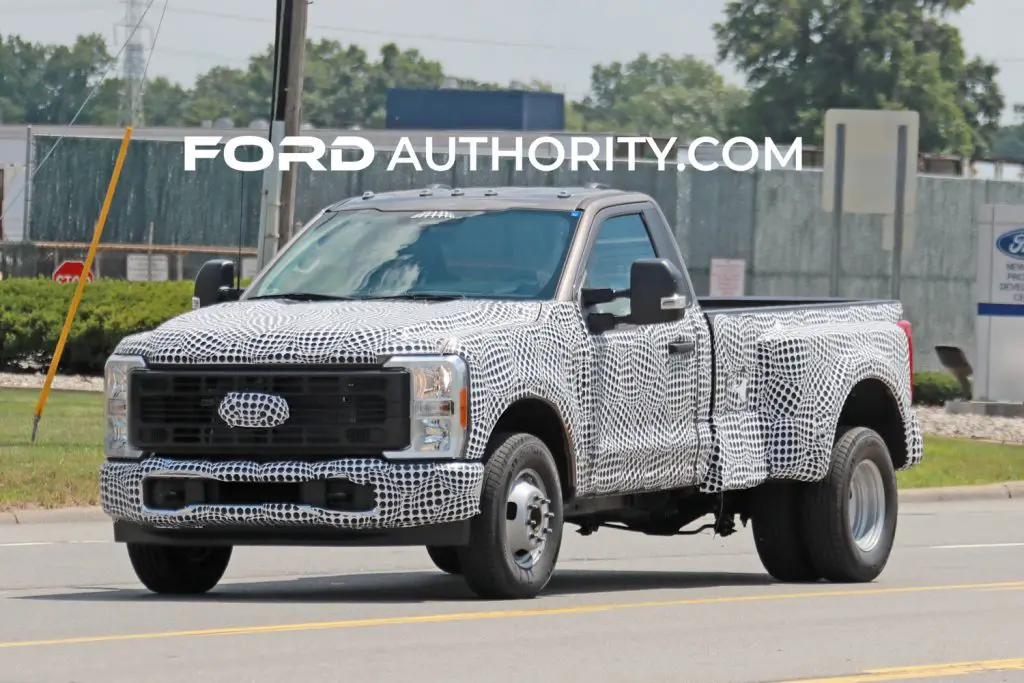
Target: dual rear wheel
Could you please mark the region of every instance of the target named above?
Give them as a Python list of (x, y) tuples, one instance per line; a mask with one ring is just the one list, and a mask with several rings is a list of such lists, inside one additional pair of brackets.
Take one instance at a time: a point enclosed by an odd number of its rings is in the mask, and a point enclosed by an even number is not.
[(813, 483), (783, 482), (767, 484), (756, 496), (752, 513), (752, 525), (756, 548), (763, 565), (770, 575), (783, 582), (814, 582), (822, 579), (833, 582), (869, 582), (878, 577), (886, 566), (893, 547), (897, 523), (898, 493), (893, 463), (885, 442), (877, 432), (865, 427), (841, 428), (834, 444), (829, 472), (823, 480)]

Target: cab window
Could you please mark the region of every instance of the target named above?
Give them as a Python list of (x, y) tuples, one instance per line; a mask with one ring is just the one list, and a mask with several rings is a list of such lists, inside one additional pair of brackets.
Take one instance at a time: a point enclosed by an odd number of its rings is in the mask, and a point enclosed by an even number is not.
[[(656, 252), (641, 213), (611, 217), (602, 222), (586, 268), (583, 287), (596, 289), (609, 288), (618, 290), (629, 289), (631, 264), (638, 259), (656, 258)], [(627, 297), (608, 303), (595, 305), (592, 310), (598, 313), (611, 313), (617, 316), (629, 315), (630, 305)]]

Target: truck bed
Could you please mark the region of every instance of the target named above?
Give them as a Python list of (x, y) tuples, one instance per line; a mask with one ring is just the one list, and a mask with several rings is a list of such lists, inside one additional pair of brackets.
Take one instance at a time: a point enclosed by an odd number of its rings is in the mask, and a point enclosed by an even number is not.
[(757, 310), (768, 308), (788, 309), (815, 306), (822, 306), (850, 304), (864, 305), (869, 304), (876, 304), (880, 305), (898, 303), (892, 300), (878, 299), (864, 299), (821, 297), (786, 297), (764, 296), (722, 297), (712, 297), (698, 297), (698, 302), (702, 310), (707, 313), (731, 311)]

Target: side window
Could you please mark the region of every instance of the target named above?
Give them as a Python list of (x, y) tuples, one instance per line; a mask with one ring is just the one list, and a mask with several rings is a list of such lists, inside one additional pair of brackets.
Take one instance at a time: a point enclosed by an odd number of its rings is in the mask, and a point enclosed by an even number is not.
[[(618, 290), (628, 289), (631, 265), (635, 260), (656, 257), (656, 253), (645, 224), (640, 214), (626, 214), (605, 220), (600, 227), (595, 243), (587, 264), (583, 284), (583, 288), (610, 288)], [(628, 315), (630, 308), (628, 299), (620, 299), (613, 302), (594, 306), (593, 311), (601, 313), (611, 313), (618, 316)]]

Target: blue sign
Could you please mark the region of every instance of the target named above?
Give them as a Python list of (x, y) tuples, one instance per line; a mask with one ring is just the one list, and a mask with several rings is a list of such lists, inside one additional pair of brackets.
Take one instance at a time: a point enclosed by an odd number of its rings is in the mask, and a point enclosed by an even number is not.
[(1017, 259), (1024, 260), (1024, 226), (1007, 232), (999, 236), (996, 240), (996, 248), (1004, 254), (1012, 258)]

